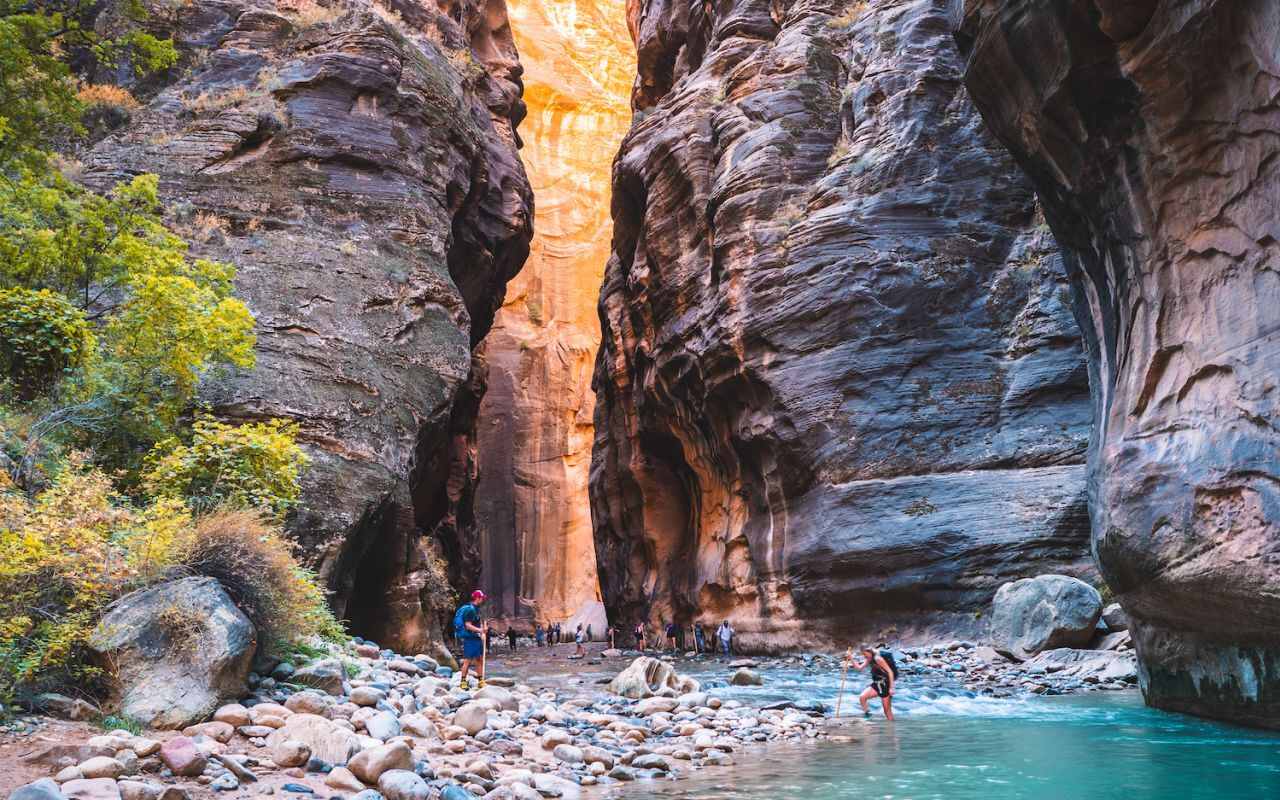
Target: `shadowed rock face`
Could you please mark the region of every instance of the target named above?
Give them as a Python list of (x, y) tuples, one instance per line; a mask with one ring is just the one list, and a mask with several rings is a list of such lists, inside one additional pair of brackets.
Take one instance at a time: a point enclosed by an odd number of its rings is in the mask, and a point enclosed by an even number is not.
[(983, 114), (1034, 181), (1055, 234), (1064, 248), (1089, 355), (1096, 414), (1089, 478), (1094, 548), (1101, 569), (1131, 617), (1143, 691), (1151, 705), (1272, 727), (1280, 726), (1280, 522), (1280, 280), (1275, 209), (1280, 196), (1280, 69), (1280, 5), (1262, 0), (1071, 0), (956, 0), (957, 39), (970, 56), (965, 80)]
[(482, 587), (489, 594), (488, 613), (550, 622), (591, 623), (594, 635), (605, 632), (587, 492), (594, 398), (589, 387), (600, 333), (595, 304), (610, 242), (609, 192), (612, 159), (630, 119), (629, 95), (635, 69), (624, 0), (511, 0), (509, 9), (524, 71), (524, 98), (530, 112), (521, 126), (524, 159), (537, 199), (535, 234), (526, 266), (508, 287), (506, 299), (483, 346), (490, 375), (478, 423), (479, 482), (476, 505), (483, 564)]
[(967, 100), (944, 0), (883, 3), (720, 4), (713, 18), (700, 6), (651, 0), (633, 9), (639, 62), (634, 121), (614, 165), (614, 240), (600, 299), (603, 340), (596, 371), (596, 436), (591, 479), (592, 510), (605, 600), (615, 618), (732, 618), (747, 648), (818, 642), (827, 634), (943, 624), (954, 630), (969, 628), (1001, 582), (1042, 572), (1087, 572), (1084, 463), (1089, 426), (1086, 372), (1056, 246), (1036, 212), (1031, 189)]
[(313, 464), (306, 475), (302, 505), (290, 525), (306, 556), (336, 591), (337, 610), (351, 619), (356, 632), (407, 652), (426, 644), (434, 624), (423, 612), (425, 533), (435, 533), (461, 584), (473, 581), (479, 569), (470, 507), (474, 470), (473, 426), (484, 374), (471, 352), (490, 325), (506, 284), (527, 255), (532, 199), (516, 150), (515, 125), (523, 114), (519, 68), (501, 0), (438, 7), (397, 2), (394, 14), (371, 6), (341, 14), (313, 6), (305, 15), (267, 4), (213, 0), (188, 7), (173, 32), (190, 67), (86, 156), (86, 181), (101, 188), (138, 171), (159, 173), (163, 194), (202, 255), (236, 264), (238, 290), (257, 317), (258, 365), (251, 373), (209, 380), (205, 394), (219, 416), (235, 420), (281, 417), (296, 420)]

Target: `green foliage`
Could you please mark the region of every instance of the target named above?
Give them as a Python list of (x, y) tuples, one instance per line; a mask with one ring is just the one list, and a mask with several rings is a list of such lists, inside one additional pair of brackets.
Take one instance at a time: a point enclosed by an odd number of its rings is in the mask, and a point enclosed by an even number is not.
[(62, 376), (84, 366), (96, 347), (96, 341), (81, 311), (61, 296), (46, 290), (0, 289), (0, 373), (13, 382), (20, 396), (28, 399), (51, 388)]
[(145, 489), (154, 496), (182, 497), (194, 510), (206, 510), (221, 505), (260, 510), (281, 519), (296, 503), (300, 494), (300, 475), (309, 460), (296, 443), (297, 425), (278, 420), (232, 426), (206, 418), (195, 421), (189, 446), (172, 437), (161, 441), (148, 456), (143, 481)]
[(123, 730), (127, 731), (135, 736), (140, 736), (143, 732), (143, 727), (141, 723), (130, 717), (119, 715), (105, 715), (95, 721), (95, 725), (103, 731), (108, 731)]

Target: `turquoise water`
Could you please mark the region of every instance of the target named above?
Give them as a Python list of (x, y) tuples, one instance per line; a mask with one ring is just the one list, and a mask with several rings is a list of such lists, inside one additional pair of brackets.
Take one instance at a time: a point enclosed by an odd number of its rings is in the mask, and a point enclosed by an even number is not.
[[(708, 800), (834, 800), (848, 798), (927, 798), (1001, 800), (1008, 798), (1154, 800), (1215, 800), (1280, 798), (1280, 735), (1215, 723), (1145, 708), (1137, 691), (1101, 692), (1070, 697), (998, 699), (973, 696), (955, 684), (910, 685), (903, 681), (896, 722), (888, 724), (878, 712), (868, 722), (859, 716), (833, 725), (831, 733), (847, 735), (851, 741), (759, 746), (736, 753), (734, 768), (701, 770), (680, 781), (646, 781), (609, 789), (607, 796), (618, 800), (656, 796)], [(716, 688), (713, 693), (751, 703), (815, 698), (834, 703), (835, 681), (831, 676), (768, 671), (763, 689)]]

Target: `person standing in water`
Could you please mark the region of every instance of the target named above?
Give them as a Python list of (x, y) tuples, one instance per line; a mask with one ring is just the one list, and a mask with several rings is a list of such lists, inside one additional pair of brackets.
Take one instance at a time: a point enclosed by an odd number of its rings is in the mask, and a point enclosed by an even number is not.
[(846, 655), (846, 666), (851, 666), (859, 671), (870, 666), (871, 685), (861, 693), (858, 699), (865, 717), (870, 717), (869, 702), (873, 697), (880, 697), (886, 720), (893, 721), (892, 699), (896, 680), (896, 665), (885, 654), (863, 644), (860, 648), (861, 658), (855, 658), (851, 651)]
[(735, 632), (728, 620), (724, 620), (717, 632), (723, 654), (726, 656), (732, 656), (732, 643)]
[(617, 629), (615, 625), (610, 625), (607, 630), (607, 636), (610, 649), (616, 649), (616, 641)]
[(638, 651), (643, 653), (645, 650), (646, 638), (644, 622), (638, 622), (635, 627), (634, 634)]
[(706, 651), (706, 642), (705, 633), (701, 621), (695, 623), (694, 628), (694, 640), (696, 652), (700, 654)]
[(507, 635), (510, 651), (515, 652), (517, 648), (517, 633), (514, 626), (508, 626)]
[(575, 640), (576, 646), (575, 655), (580, 657), (586, 654), (585, 646), (586, 636), (583, 625), (580, 622), (577, 626), (575, 633)]
[(489, 633), (488, 624), (482, 621), (479, 608), (486, 601), (484, 592), (478, 589), (472, 592), (471, 602), (463, 605), (456, 611), (454, 620), (455, 636), (462, 644), (463, 657), (460, 675), (460, 688), (464, 691), (470, 690), (469, 674), (474, 666), (477, 675), (479, 688), (484, 688), (483, 660), (484, 648)]

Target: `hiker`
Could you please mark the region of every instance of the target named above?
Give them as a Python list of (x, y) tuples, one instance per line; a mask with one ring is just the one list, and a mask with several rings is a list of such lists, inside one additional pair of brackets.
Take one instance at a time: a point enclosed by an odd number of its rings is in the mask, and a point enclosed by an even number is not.
[(735, 632), (728, 620), (724, 620), (717, 632), (717, 637), (719, 640), (722, 653), (726, 656), (732, 656), (732, 644)]
[(576, 646), (575, 655), (580, 657), (586, 654), (585, 646), (586, 636), (583, 625), (580, 622), (577, 626), (575, 634), (575, 640)]
[(485, 602), (486, 597), (482, 590), (477, 589), (472, 593), (471, 602), (460, 607), (455, 614), (454, 623), (455, 637), (462, 643), (463, 657), (460, 675), (460, 688), (464, 691), (470, 690), (469, 674), (474, 666), (477, 675), (479, 688), (484, 688), (484, 641), (480, 638), (489, 634), (488, 624), (482, 621), (479, 608)]
[(698, 654), (706, 651), (706, 644), (705, 633), (701, 621), (694, 623), (694, 635), (695, 649)]
[(511, 651), (515, 652), (517, 648), (517, 633), (514, 626), (509, 626), (507, 632), (508, 643)]
[(536, 646), (540, 647), (544, 646), (544, 630), (540, 623), (535, 623), (535, 640)]
[(587, 624), (585, 633), (587, 642), (593, 641), (592, 626), (589, 624)]
[(491, 628), (486, 625), (484, 634), (485, 638), (485, 645), (486, 649), (492, 649), (492, 638), (493, 632)]
[(859, 670), (870, 667), (871, 685), (860, 694), (859, 701), (865, 717), (871, 717), (868, 704), (872, 697), (880, 697), (886, 720), (893, 721), (892, 698), (894, 692), (897, 674), (896, 662), (890, 652), (886, 650), (879, 651), (869, 646), (860, 647), (861, 658), (855, 659), (851, 650), (846, 656), (846, 665)]
[(634, 629), (634, 635), (637, 646), (637, 650), (641, 652), (645, 652), (645, 642), (646, 638), (645, 631), (645, 627), (643, 622), (638, 622)]
[(610, 625), (607, 631), (607, 635), (610, 649), (616, 649), (616, 641), (617, 629), (615, 625)]
[(553, 644), (556, 645), (560, 644), (562, 640), (562, 628), (561, 623), (557, 622), (553, 627), (554, 631), (553, 635), (554, 637)]
[(677, 648), (677, 642), (676, 637), (678, 628), (673, 621), (665, 625), (665, 632), (666, 642), (669, 648), (674, 652)]

